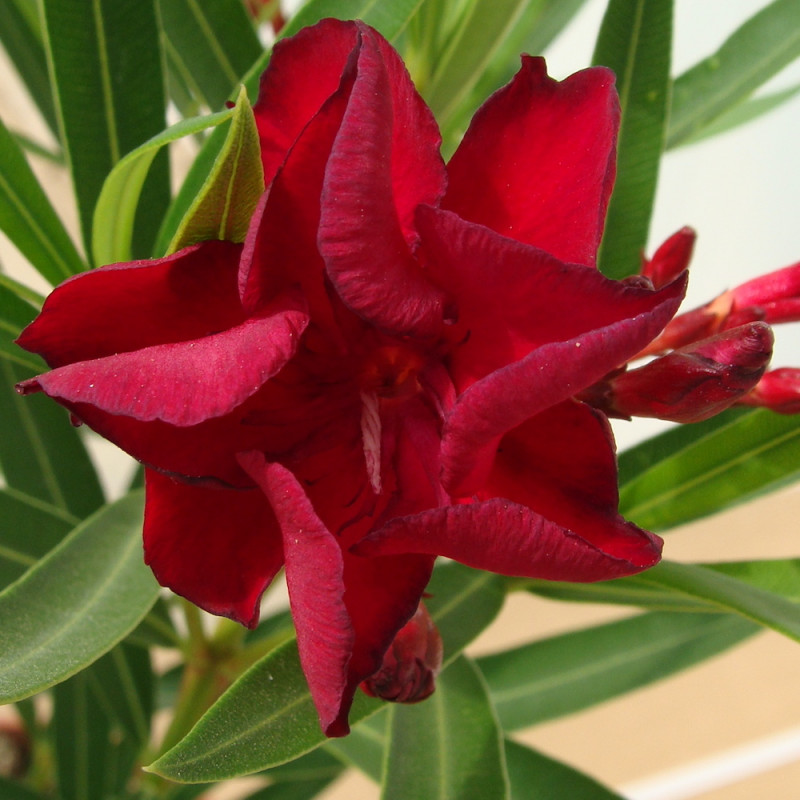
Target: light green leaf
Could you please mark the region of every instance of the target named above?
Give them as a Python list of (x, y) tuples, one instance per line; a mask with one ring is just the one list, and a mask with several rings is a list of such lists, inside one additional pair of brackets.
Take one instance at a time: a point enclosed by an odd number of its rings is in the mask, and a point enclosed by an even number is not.
[(611, 791), (592, 778), (558, 761), (511, 740), (505, 739), (505, 754), (511, 790), (511, 800), (533, 800), (537, 798), (544, 800), (558, 800), (562, 798), (572, 800), (623, 800), (621, 796)]
[(244, 242), (251, 217), (264, 190), (264, 176), (260, 153), (260, 139), (254, 116), (244, 86), (239, 94), (225, 142), (207, 179), (189, 209), (168, 248), (170, 253), (192, 244), (211, 239)]
[(0, 41), (46, 123), (55, 135), (57, 128), (56, 116), (47, 69), (47, 62), (42, 42), (38, 16), (34, 13), (30, 13), (32, 3), (25, 0), (0, 0)]
[(84, 518), (102, 505), (104, 499), (95, 471), (77, 431), (69, 423), (67, 412), (43, 394), (21, 397), (13, 389), (14, 384), (35, 374), (0, 358), (0, 417), (3, 421), (3, 434), (0, 438), (0, 463), (6, 483), (11, 487), (80, 518)]
[(0, 628), (3, 632), (3, 651), (0, 666), (0, 702), (12, 702), (38, 692), (70, 677), (96, 660), (136, 627), (154, 603), (158, 593), (158, 584), (142, 562), (141, 542), (142, 496), (138, 492), (104, 508), (80, 525), (50, 553), (20, 579), (0, 594)]
[(785, 103), (795, 98), (800, 92), (800, 84), (787, 89), (751, 99), (734, 106), (694, 134), (679, 142), (674, 146), (681, 146), (695, 143), (722, 134), (756, 119), (776, 109)]
[(443, 800), (501, 800), (509, 795), (500, 730), (484, 681), (473, 663), (462, 655), (439, 676), (435, 693), (423, 703), (411, 705), (395, 705), (390, 710), (389, 738), (383, 783), (382, 800), (406, 800), (410, 798), (436, 798)]
[[(88, 253), (91, 249), (93, 212), (105, 177), (122, 157), (165, 127), (165, 102), (159, 27), (154, 0), (42, 0), (44, 41), (53, 82), (62, 141), (71, 170), (85, 248)], [(134, 257), (149, 257), (155, 236), (169, 202), (169, 175), (167, 155), (164, 151), (152, 169), (144, 191), (134, 239)]]
[(697, 565), (673, 563), (665, 561), (640, 576), (643, 581), (712, 603), (721, 610), (733, 612), (794, 639), (800, 642), (800, 607), (780, 595), (718, 571)]
[(615, 70), (622, 113), (617, 148), (617, 177), (609, 205), (606, 224), (598, 259), (599, 269), (610, 278), (621, 278), (639, 271), (642, 253), (647, 241), (660, 161), (664, 146), (669, 98), (673, 0), (610, 0), (602, 25), (592, 62)]
[(626, 453), (619, 462), (625, 478), (620, 493), (620, 512), (640, 525), (651, 530), (664, 530), (710, 514), (784, 485), (800, 474), (800, 420), (795, 416), (778, 415), (763, 408), (704, 423), (682, 426), (647, 443), (630, 456), (632, 465), (642, 467), (635, 476), (625, 463)]
[[(300, 665), (295, 641), (291, 641), (277, 648), (258, 662), (230, 687), (184, 739), (150, 766), (150, 771), (179, 782), (215, 781), (262, 770), (287, 762), (325, 742)], [(435, 570), (427, 591), (432, 595), (425, 602), (442, 636), (446, 657), (452, 660), (496, 615), (503, 602), (503, 583), (498, 577), (454, 564), (447, 564)], [(382, 708), (383, 703), (358, 692), (349, 718), (352, 725)]]
[(504, 730), (515, 730), (578, 711), (682, 670), (730, 647), (758, 631), (754, 624), (731, 615), (651, 612), (631, 618), (553, 637), (478, 659), (478, 665), (486, 680)]
[(717, 51), (675, 80), (667, 139), (668, 147), (677, 146), (695, 137), (706, 127), (726, 112), (745, 100), (760, 86), (785, 66), (800, 56), (800, 0), (775, 0), (736, 30)]
[(159, 8), (168, 50), (173, 65), (192, 87), (198, 98), (212, 110), (221, 109), (245, 73), (263, 51), (251, 20), (241, 0), (159, 0)]
[(84, 269), (85, 265), (27, 162), (17, 142), (0, 121), (0, 228), (20, 251), (45, 279), (55, 284)]
[(105, 180), (95, 208), (93, 227), (93, 256), (96, 264), (108, 264), (130, 259), (135, 217), (143, 186), (154, 159), (163, 147), (186, 136), (198, 133), (227, 121), (234, 115), (231, 109), (211, 115), (180, 121), (152, 138), (120, 160)]

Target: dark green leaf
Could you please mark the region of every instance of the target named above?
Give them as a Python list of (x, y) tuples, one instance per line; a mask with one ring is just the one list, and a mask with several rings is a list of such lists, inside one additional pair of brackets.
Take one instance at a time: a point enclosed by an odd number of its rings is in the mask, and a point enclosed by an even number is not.
[[(266, 769), (290, 761), (325, 742), (300, 665), (295, 641), (291, 641), (279, 647), (257, 663), (232, 685), (183, 740), (152, 764), (149, 769), (169, 779), (184, 782), (219, 780)], [(503, 603), (503, 583), (498, 577), (454, 564), (447, 564), (435, 570), (428, 590), (432, 596), (425, 601), (442, 636), (446, 659), (451, 659), (493, 620)], [(358, 692), (349, 718), (353, 724), (382, 708), (383, 704)]]
[(0, 121), (0, 227), (12, 242), (45, 279), (55, 284), (84, 269), (85, 265), (33, 173), (18, 144)]
[(5, 800), (49, 800), (45, 796), (38, 794), (19, 783), (8, 778), (0, 776), (0, 796)]
[(726, 649), (756, 632), (758, 628), (754, 624), (731, 615), (652, 612), (627, 619), (553, 637), (479, 659), (478, 664), (486, 679), (504, 730), (515, 730), (578, 711), (674, 673)]
[(602, 25), (592, 63), (611, 67), (616, 73), (622, 113), (617, 149), (617, 178), (610, 202), (598, 261), (601, 271), (609, 277), (621, 278), (639, 271), (642, 253), (647, 241), (660, 161), (664, 146), (667, 115), (669, 103), (673, 0), (610, 0)]
[(259, 56), (263, 49), (256, 35), (254, 27), (241, 0), (159, 0), (160, 14), (173, 65), (181, 75), (190, 80), (198, 97), (212, 110), (222, 109), (245, 73)]
[[(272, 782), (279, 783), (305, 782), (326, 779), (330, 780), (342, 773), (342, 765), (339, 759), (329, 753), (323, 748), (318, 748), (297, 759), (269, 770), (262, 774)], [(369, 722), (365, 720), (358, 727)], [(330, 740), (334, 741), (345, 741), (343, 740)]]
[(701, 130), (729, 110), (745, 100), (761, 85), (792, 61), (800, 56), (800, 0), (774, 0), (734, 32), (716, 52), (693, 67), (675, 80), (667, 139), (668, 147), (674, 147), (698, 135)]
[(258, 130), (246, 90), (242, 86), (224, 144), (206, 181), (194, 200), (168, 248), (172, 252), (198, 242), (213, 239), (243, 242), (253, 213), (264, 190), (264, 178)]
[(310, 800), (318, 796), (338, 775), (331, 777), (326, 777), (297, 782), (279, 783), (266, 787), (248, 796), (242, 800)]
[(0, 531), (0, 587), (4, 587), (18, 578), (50, 550), (58, 544), (63, 538), (80, 520), (66, 512), (29, 495), (8, 487), (0, 489), (0, 517), (2, 524)]
[(133, 630), (153, 605), (158, 594), (158, 587), (149, 569), (143, 564), (141, 549), (142, 496), (136, 493), (102, 509), (79, 526), (51, 552), (19, 580), (0, 594), (0, 627), (3, 631), (3, 652), (0, 667), (0, 702), (11, 702), (31, 695), (68, 678), (97, 659)]
[(642, 580), (716, 605), (721, 610), (733, 612), (794, 639), (800, 642), (800, 608), (782, 595), (747, 583), (731, 575), (697, 565), (662, 562), (641, 576)]
[(439, 676), (435, 693), (423, 703), (412, 705), (395, 705), (390, 710), (390, 723), (382, 795), (383, 800), (406, 800), (410, 798), (438, 798), (442, 800), (488, 800), (507, 798), (509, 794), (500, 729), (484, 682), (474, 664), (462, 655)]
[(505, 753), (508, 775), (511, 788), (511, 800), (577, 800), (622, 800), (621, 796), (611, 791), (592, 778), (558, 761), (513, 741), (505, 739)]
[(153, 137), (120, 160), (105, 180), (95, 208), (93, 227), (93, 253), (96, 264), (107, 264), (130, 259), (135, 217), (143, 186), (153, 161), (164, 146), (184, 137), (223, 123), (233, 116), (233, 111), (224, 111), (212, 115), (182, 121)]
[(356, 768), (376, 782), (380, 784), (383, 769), (384, 755), (388, 733), (387, 728), (389, 717), (388, 706), (377, 713), (359, 722), (352, 730), (349, 736), (339, 739), (332, 739), (324, 746), (345, 764)]
[[(165, 102), (159, 27), (153, 0), (42, 0), (45, 46), (48, 53), (64, 146), (71, 168), (85, 249), (90, 252), (94, 208), (105, 177), (122, 157), (165, 127)], [(143, 194), (134, 242), (134, 256), (148, 256), (169, 201), (168, 163), (165, 151), (151, 169)]]
[(41, 38), (37, 15), (30, 12), (31, 3), (20, 0), (0, 0), (0, 40), (10, 59), (49, 128), (55, 134), (57, 130), (56, 116), (47, 68), (47, 62)]
[(633, 476), (626, 463), (626, 453), (621, 460), (625, 480), (620, 493), (620, 511), (642, 527), (654, 530), (664, 530), (718, 511), (783, 485), (800, 475), (800, 420), (795, 416), (782, 416), (761, 408), (715, 422), (700, 423), (696, 426), (683, 426), (650, 442), (629, 457), (640, 465), (649, 459), (652, 465)]
[(171, 620), (166, 603), (160, 598), (135, 630), (127, 637), (126, 641), (137, 646), (146, 648), (152, 646), (175, 647), (180, 645), (181, 640)]
[(0, 419), (4, 420), (3, 434), (0, 438), (0, 463), (7, 485), (81, 519), (101, 506), (104, 501), (96, 473), (76, 429), (70, 425), (67, 412), (43, 394), (21, 397), (13, 389), (14, 384), (35, 374), (0, 358)]

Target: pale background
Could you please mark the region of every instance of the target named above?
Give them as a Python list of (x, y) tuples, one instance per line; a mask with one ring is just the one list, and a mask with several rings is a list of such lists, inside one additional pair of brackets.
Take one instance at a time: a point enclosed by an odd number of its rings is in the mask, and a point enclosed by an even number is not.
[[(800, 648), (777, 634), (765, 633), (692, 671), (580, 714), (538, 727), (520, 737), (543, 751), (575, 765), (620, 790), (631, 800), (752, 800), (798, 800), (800, 794)], [(797, 195), (800, 184), (800, 97), (794, 101), (765, 118), (714, 140), (670, 153), (663, 162), (650, 249), (686, 223), (700, 232), (693, 263), (690, 303), (695, 305), (750, 277), (800, 259), (800, 230)], [(789, 489), (668, 535), (665, 553), (674, 560), (722, 560), (797, 556), (800, 489)], [(515, 595), (496, 624), (471, 648), (478, 653), (620, 616), (619, 609), (570, 605)], [(676, 0), (677, 16), (673, 71), (677, 74), (713, 50), (745, 19), (767, 3), (762, 0)], [(551, 74), (559, 79), (587, 65), (606, 2), (591, 0), (569, 31), (546, 54)], [(0, 115), (11, 128), (35, 125), (36, 113), (20, 92), (6, 62), (0, 63)], [(46, 165), (36, 164), (48, 190), (74, 232), (76, 226), (68, 182)], [(345, 778), (324, 795), (325, 800), (377, 800), (379, 792), (370, 782), (356, 775)], [(779, 328), (774, 365), (800, 365), (800, 336), (797, 325)], [(41, 290), (46, 289), (0, 234), (0, 257), (4, 267)], [(108, 479), (112, 491), (123, 483), (125, 465), (107, 444), (95, 446), (97, 457), (117, 471)], [(640, 423), (616, 426), (621, 448), (661, 425)], [(770, 89), (800, 84), (800, 66), (794, 65), (770, 84)]]

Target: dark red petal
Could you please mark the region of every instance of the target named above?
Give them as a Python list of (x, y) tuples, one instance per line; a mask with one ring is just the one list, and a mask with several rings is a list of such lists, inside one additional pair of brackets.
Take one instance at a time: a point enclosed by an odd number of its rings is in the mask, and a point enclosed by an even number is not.
[(682, 272), (688, 268), (692, 255), (696, 238), (696, 233), (691, 227), (684, 227), (671, 236), (658, 247), (652, 258), (643, 262), (641, 274), (649, 278), (655, 288), (660, 288), (678, 277)]
[(283, 564), (283, 554), (279, 530), (272, 510), (259, 490), (228, 490), (187, 485), (152, 470), (147, 470), (144, 530), (145, 559), (160, 583), (211, 613), (228, 617), (253, 628), (258, 622), (260, 597)]
[(73, 404), (87, 404), (114, 415), (123, 415), (143, 421), (160, 420), (177, 426), (190, 426), (212, 418), (223, 416), (241, 404), (282, 368), (295, 353), (308, 320), (297, 298), (282, 298), (272, 314), (250, 319), (233, 328), (195, 340), (171, 344), (156, 345), (139, 350), (66, 365), (22, 384), (22, 392), (40, 389), (53, 398)]
[(348, 685), (348, 666), (354, 646), (354, 630), (344, 601), (345, 585), (342, 551), (336, 538), (318, 517), (302, 487), (292, 473), (280, 464), (267, 462), (261, 453), (249, 452), (240, 455), (240, 462), (265, 493), (277, 517), (283, 538), (287, 583), (292, 613), (295, 622), (300, 659), (325, 735), (342, 736), (349, 732), (347, 716), (354, 692)]
[(262, 76), (258, 100), (253, 109), (261, 140), (261, 149), (266, 185), (269, 186), (295, 141), (331, 95), (337, 90), (348, 59), (358, 42), (358, 26), (353, 22), (326, 19), (311, 27), (305, 28), (293, 37), (275, 43), (268, 67)]
[(241, 324), (245, 318), (238, 296), (236, 279), (241, 245), (218, 241), (209, 241), (180, 251), (162, 259), (115, 264), (83, 273), (65, 281), (49, 296), (40, 315), (20, 335), (18, 342), (24, 349), (41, 354), (51, 367), (133, 351), (156, 345), (196, 339)]
[(476, 114), (462, 142), (448, 165), (449, 185), (443, 206), (474, 222), (488, 226), (498, 232), (547, 251), (563, 261), (594, 265), (615, 172), (615, 144), (620, 115), (613, 73), (605, 68), (592, 68), (579, 72), (559, 83), (547, 76), (544, 59), (523, 56), (522, 67), (510, 84), (495, 93)]
[(398, 55), (377, 33), (362, 25), (357, 77), (327, 165), (323, 193), (319, 241), (329, 277), (344, 302), (357, 313), (385, 331), (423, 336), (438, 332), (443, 316), (444, 295), (427, 280), (410, 253), (416, 239), (413, 216), (419, 203), (437, 203), (444, 190), (445, 175), (439, 152), (440, 138), (433, 117), (416, 92)]

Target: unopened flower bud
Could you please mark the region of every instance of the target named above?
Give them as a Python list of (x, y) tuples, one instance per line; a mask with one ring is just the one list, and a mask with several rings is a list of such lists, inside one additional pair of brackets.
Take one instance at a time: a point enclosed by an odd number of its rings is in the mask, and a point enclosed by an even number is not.
[(800, 368), (781, 368), (766, 373), (752, 390), (741, 398), (738, 402), (745, 405), (765, 407), (773, 411), (784, 414), (793, 414), (800, 413)]
[(689, 265), (696, 239), (696, 232), (691, 227), (684, 227), (671, 236), (657, 248), (651, 260), (644, 259), (641, 271), (641, 275), (648, 277), (656, 289), (660, 288), (670, 283), (682, 273)]
[(762, 318), (769, 323), (787, 322), (800, 320), (800, 261), (798, 263), (753, 279), (733, 289), (734, 309), (757, 308), (761, 310)]
[[(655, 359), (642, 367), (621, 373), (606, 380), (602, 392), (595, 388), (583, 398), (611, 416), (629, 418), (633, 416), (652, 417), (684, 423), (702, 421), (723, 411), (752, 389), (762, 376), (771, 356), (773, 339), (770, 327), (763, 322), (755, 322), (705, 339)], [(602, 405), (598, 407), (598, 398), (602, 398)]]
[(360, 685), (363, 691), (371, 696), (394, 702), (413, 703), (426, 699), (435, 689), (435, 679), (441, 669), (443, 654), (441, 637), (424, 605), (420, 603), (418, 609), (412, 618), (396, 635), (378, 671)]

